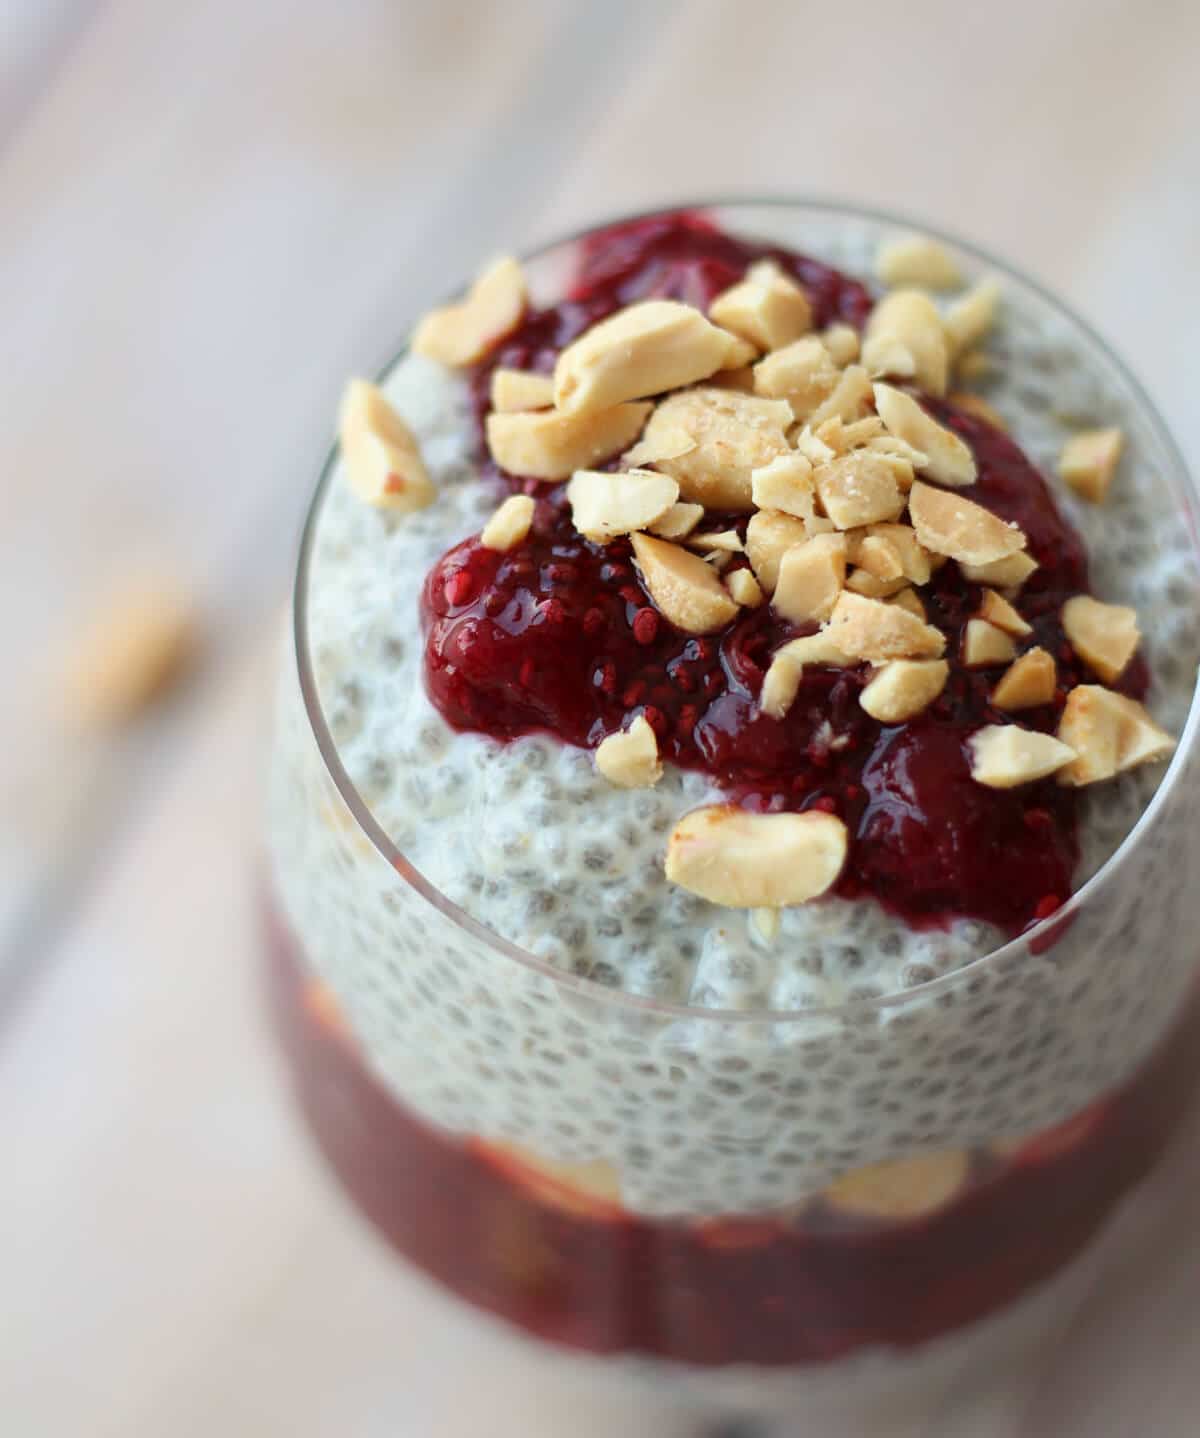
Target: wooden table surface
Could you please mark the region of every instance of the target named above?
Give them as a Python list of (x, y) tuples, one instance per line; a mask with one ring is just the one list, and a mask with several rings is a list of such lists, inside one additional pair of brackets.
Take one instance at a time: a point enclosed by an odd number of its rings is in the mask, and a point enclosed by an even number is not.
[[(0, 916), (6, 963), (0, 985), (0, 1430), (14, 1438), (538, 1434), (667, 1433), (622, 1397), (589, 1406), (554, 1369), (535, 1380), (499, 1345), (396, 1268), (343, 1207), (293, 1121), (258, 1002), (251, 900), (265, 679), (296, 530), (344, 375), (376, 366), (414, 311), (488, 254), (613, 211), (700, 194), (788, 192), (840, 196), (921, 215), (1007, 255), (1086, 311), (1149, 385), (1193, 463), (1200, 459), (1200, 408), (1195, 401), (1200, 245), (1200, 9), (1188, 2), (857, 5), (510, 1), (506, 4), (207, 0), (0, 0), (0, 486), (6, 514), (0, 635), (21, 679), (6, 692), (0, 777)], [(1143, 1433), (1173, 1438), (1200, 1432), (1200, 1145), (1189, 1145), (1152, 1195), (1155, 1237), (986, 1431), (1007, 1438)], [(103, 750), (66, 738), (48, 680), (55, 657), (115, 576), (147, 561), (174, 567), (197, 587), (211, 636), (203, 669), (167, 713)]]

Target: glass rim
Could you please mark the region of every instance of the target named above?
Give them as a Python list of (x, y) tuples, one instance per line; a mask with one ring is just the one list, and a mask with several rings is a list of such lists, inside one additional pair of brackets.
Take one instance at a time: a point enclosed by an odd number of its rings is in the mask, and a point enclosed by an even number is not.
[[(587, 999), (645, 1016), (702, 1023), (787, 1025), (856, 1020), (922, 999), (932, 998), (973, 975), (1045, 940), (1057, 927), (1070, 924), (1091, 897), (1103, 890), (1130, 857), (1175, 788), (1200, 728), (1200, 676), (1193, 689), (1185, 724), (1168, 767), (1152, 797), (1114, 852), (1057, 910), (1013, 938), (928, 981), (876, 997), (795, 1009), (723, 1009), (661, 1000), (610, 988), (559, 968), (487, 927), (426, 879), (379, 824), (343, 766), (321, 703), (308, 642), (308, 586), (319, 515), (340, 454), (336, 438), (322, 465), (301, 531), (292, 600), (292, 639), (300, 689), (309, 725), (327, 774), (363, 834), (398, 877), (467, 936), (493, 950), (498, 956)], [(1170, 463), (1162, 478), (1174, 492), (1188, 525), (1194, 553), (1200, 568), (1200, 500), (1183, 453), (1146, 389), (1105, 339), (1049, 288), (971, 241), (906, 215), (831, 198), (745, 195), (678, 201), (592, 221), (519, 252), (521, 262), (530, 262), (563, 247), (575, 244), (596, 230), (683, 211), (707, 212), (744, 206), (765, 209), (832, 212), (886, 226), (904, 226), (957, 248), (983, 267), (1016, 281), (1074, 325), (1113, 367), (1132, 396)], [(407, 339), (378, 372), (382, 382), (409, 352)], [(461, 286), (440, 302), (462, 293)]]

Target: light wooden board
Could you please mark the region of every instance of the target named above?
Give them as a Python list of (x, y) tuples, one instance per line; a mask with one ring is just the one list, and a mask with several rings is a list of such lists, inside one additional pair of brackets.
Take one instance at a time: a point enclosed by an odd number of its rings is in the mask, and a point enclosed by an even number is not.
[[(6, 1434), (138, 1438), (225, 1433), (270, 1438), (338, 1435), (667, 1433), (625, 1397), (578, 1402), (569, 1373), (527, 1371), (508, 1350), (397, 1270), (347, 1213), (295, 1130), (257, 1000), (251, 892), (268, 634), (278, 615), (295, 531), (344, 374), (376, 367), (415, 308), (490, 253), (623, 208), (704, 193), (817, 192), (906, 209), (1006, 253), (1087, 311), (1149, 384), (1193, 459), (1200, 455), (1200, 412), (1194, 402), (1200, 152), (1200, 11), (1182, 2), (1143, 7), (1075, 0), (1007, 7), (684, 3), (403, 4), (366, 0), (159, 5), (152, 0), (6, 1), (0, 110), (0, 488), (6, 511), (0, 641), (19, 675), (5, 708), (0, 791), (45, 766), (49, 659), (108, 580), (146, 553), (180, 565), (202, 594), (214, 631), (208, 665), (171, 715), (111, 758), (112, 781), (85, 813), (101, 838), (87, 882), (56, 913), (37, 979), (0, 1029), (0, 1412)], [(1153, 1196), (1160, 1235), (990, 1426), (997, 1438), (1196, 1433), (1200, 1400), (1200, 1166), (1187, 1150)], [(0, 813), (8, 853), (35, 852), (29, 791)]]

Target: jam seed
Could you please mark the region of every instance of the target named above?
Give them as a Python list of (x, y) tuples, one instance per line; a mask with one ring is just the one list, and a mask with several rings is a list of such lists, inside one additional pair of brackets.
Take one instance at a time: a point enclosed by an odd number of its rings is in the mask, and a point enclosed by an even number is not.
[(643, 607), (635, 615), (631, 626), (635, 640), (642, 645), (651, 645), (657, 637), (659, 629), (659, 616), (653, 608)]
[(586, 611), (583, 620), (584, 633), (589, 637), (595, 637), (604, 631), (607, 626), (607, 620), (603, 611), (598, 607), (593, 606)]

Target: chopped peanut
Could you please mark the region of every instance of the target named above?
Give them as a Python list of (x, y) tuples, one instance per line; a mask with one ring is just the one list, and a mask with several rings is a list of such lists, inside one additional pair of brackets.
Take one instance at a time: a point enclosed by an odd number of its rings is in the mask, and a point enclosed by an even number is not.
[(745, 607), (757, 607), (763, 603), (765, 597), (750, 568), (740, 568), (729, 575), (725, 582), (731, 596), (738, 605)]
[(652, 462), (679, 482), (681, 498), (719, 509), (747, 510), (753, 507), (751, 473), (789, 450), (786, 430), (794, 420), (786, 401), (766, 399), (705, 385), (670, 396), (657, 406), (646, 427), (643, 444), (653, 444), (661, 430), (674, 436), (683, 433), (693, 441), (692, 447), (679, 457), (658, 457)]
[(774, 943), (778, 936), (780, 929), (779, 909), (769, 907), (752, 910), (751, 919), (754, 929), (762, 940), (769, 944)]
[(873, 1164), (847, 1172), (824, 1190), (823, 1199), (835, 1211), (857, 1218), (878, 1221), (915, 1221), (946, 1207), (965, 1184), (969, 1169), (969, 1157), (963, 1150), (948, 1150)]
[(907, 578), (902, 557), (895, 545), (886, 537), (876, 534), (869, 534), (859, 540), (853, 548), (851, 556), (856, 563), (878, 579), (886, 581), (901, 578)]
[(754, 344), (760, 351), (772, 351), (783, 347), (809, 331), (812, 326), (811, 305), (803, 288), (787, 276), (773, 262), (767, 261), (752, 265), (745, 279), (718, 295), (709, 307), (709, 315), (713, 322)]
[(1142, 704), (1124, 696), (1114, 695), (1120, 702), (1119, 706), (1128, 721), (1122, 732), (1120, 748), (1119, 765), (1122, 771), (1145, 764), (1160, 761), (1174, 752), (1177, 740), (1152, 720)]
[(927, 708), (941, 693), (948, 679), (949, 667), (945, 660), (902, 660), (889, 661), (879, 669), (860, 694), (860, 704), (865, 711), (880, 722), (890, 724), (904, 722)]
[(760, 706), (765, 714), (780, 719), (788, 712), (797, 694), (805, 665), (823, 665), (839, 668), (850, 667), (856, 662), (837, 647), (824, 630), (815, 634), (791, 641), (776, 650), (766, 673), (760, 697)]
[(766, 397), (787, 399), (797, 420), (805, 420), (833, 391), (838, 382), (839, 372), (826, 347), (817, 337), (809, 335), (772, 352), (753, 367), (754, 392)]
[(535, 506), (532, 498), (525, 495), (512, 495), (503, 501), (484, 527), (480, 536), (480, 543), (486, 548), (498, 551), (509, 551), (525, 540), (531, 527)]
[(845, 440), (845, 424), (841, 416), (836, 414), (816, 422), (814, 417), (803, 427), (814, 434), (816, 439), (828, 449), (834, 457), (844, 454), (852, 447)]
[(796, 545), (804, 543), (810, 536), (802, 520), (776, 510), (764, 509), (756, 512), (748, 522), (745, 544), (750, 563), (763, 590), (768, 595), (774, 592), (778, 577), (780, 561), (787, 550)]
[[(735, 371), (750, 371), (760, 355), (757, 346), (729, 331), (721, 331), (729, 336), (730, 345), (721, 368), (723, 376)], [(751, 373), (750, 389), (753, 388)]]
[(976, 782), (990, 788), (1007, 789), (1044, 778), (1062, 769), (1076, 757), (1074, 749), (1053, 736), (1023, 729), (1015, 725), (992, 725), (979, 730), (971, 740), (971, 773)]
[[(869, 445), (874, 440), (886, 437), (886, 431), (882, 421), (877, 415), (867, 415), (861, 419), (847, 423), (837, 422), (839, 426), (839, 441), (842, 452), (852, 449)], [(818, 428), (818, 433), (822, 438), (834, 421), (827, 421)]]
[(957, 360), (980, 343), (985, 337), (993, 324), (1000, 297), (1000, 285), (993, 277), (981, 282), (948, 309), (944, 319), (944, 327), (952, 358)]
[(644, 716), (638, 715), (626, 731), (607, 736), (598, 746), (595, 756), (596, 767), (607, 780), (618, 787), (633, 788), (651, 787), (659, 781), (663, 772), (654, 731)]
[(633, 468), (653, 465), (659, 461), (679, 458), (696, 448), (696, 440), (683, 427), (675, 427), (659, 422), (652, 431), (648, 428), (642, 439), (622, 456), (623, 462), (629, 467)]
[(997, 708), (1011, 712), (1039, 706), (1053, 702), (1057, 686), (1056, 665), (1051, 655), (1041, 647), (1034, 647), (1018, 657), (997, 683), (991, 695), (991, 702)]
[(908, 586), (908, 582), (902, 575), (889, 580), (881, 579), (863, 567), (853, 569), (846, 579), (845, 587), (852, 592), (874, 599), (888, 599), (896, 595)]
[(1058, 737), (1071, 747), (1076, 757), (1060, 776), (1063, 784), (1082, 786), (1112, 778), (1119, 772), (1121, 743), (1126, 717), (1111, 701), (1119, 697), (1099, 685), (1078, 685), (1069, 693), (1058, 727)]
[(193, 603), (169, 580), (148, 577), (132, 582), (95, 613), (69, 657), (65, 678), (66, 697), (71, 717), (81, 728), (114, 726), (129, 721), (165, 693), (184, 672), (198, 649), (198, 623)]
[(1009, 634), (1018, 637), (1026, 636), (1032, 632), (1031, 626), (1019, 613), (1010, 602), (993, 589), (985, 588), (983, 592), (979, 612), (979, 617)]
[(752, 501), (760, 508), (775, 509), (802, 519), (814, 517), (816, 492), (811, 462), (801, 454), (789, 453), (780, 456), (761, 468), (751, 471)]
[(821, 332), (819, 336), (835, 365), (843, 368), (859, 359), (861, 342), (858, 332), (853, 326), (843, 323), (834, 323)]
[(973, 618), (967, 622), (963, 643), (962, 660), (967, 668), (980, 668), (1009, 663), (1015, 658), (1016, 650), (1012, 637), (1003, 630), (983, 619)]
[(839, 529), (849, 529), (870, 524), (897, 520), (904, 507), (904, 499), (894, 475), (883, 458), (868, 451), (853, 451), (816, 467), (814, 476), (818, 493), (826, 514)]
[(1070, 691), (1059, 725), (1058, 736), (1076, 752), (1077, 758), (1060, 774), (1060, 783), (1081, 786), (1108, 779), (1125, 770), (1167, 757), (1175, 747), (1175, 740), (1155, 723), (1140, 703), (1096, 685), (1079, 685)]
[(669, 880), (710, 901), (728, 907), (773, 908), (802, 904), (826, 892), (835, 883), (844, 863), (848, 846), (847, 826), (837, 817), (815, 809), (804, 813), (753, 813), (731, 804), (705, 806), (684, 816), (669, 836), (665, 871)]
[(362, 500), (375, 506), (407, 513), (426, 506), (434, 500), (436, 491), (423, 462), (417, 439), (377, 387), (362, 379), (352, 379), (344, 390), (339, 419), (339, 440), (345, 475), (353, 492)]
[(951, 290), (960, 287), (963, 281), (958, 264), (945, 246), (925, 235), (910, 234), (884, 242), (878, 249), (875, 265), (876, 275), (885, 286), (892, 288), (909, 285), (928, 290)]
[(883, 540), (897, 553), (904, 576), (914, 585), (923, 585), (929, 582), (932, 572), (929, 553), (920, 545), (915, 532), (909, 525), (897, 523), (884, 523), (869, 526), (869, 535)]
[(1123, 433), (1118, 427), (1085, 431), (1076, 435), (1064, 446), (1059, 459), (1059, 473), (1072, 490), (1082, 498), (1094, 504), (1103, 503), (1106, 498), (1120, 458), (1123, 446)]
[(838, 647), (826, 628), (813, 634), (789, 641), (775, 651), (775, 657), (783, 656), (802, 666), (819, 664), (839, 668), (851, 667), (858, 661)]
[(645, 528), (662, 518), (678, 499), (678, 486), (671, 477), (649, 470), (636, 469), (623, 472), (576, 471), (567, 487), (566, 494), (576, 529), (588, 539), (603, 544), (617, 536)]
[(482, 359), (493, 344), (515, 328), (523, 316), (527, 301), (525, 280), (519, 263), (511, 257), (502, 257), (489, 265), (480, 273), (463, 301), (431, 312), (420, 322), (413, 336), (412, 350), (451, 367), (463, 367)]
[(902, 439), (889, 433), (869, 441), (867, 447), (873, 452), (889, 456), (896, 459), (905, 461), (908, 467), (910, 478), (904, 488), (911, 487), (911, 472), (928, 464), (929, 457)]
[(674, 544), (640, 533), (632, 535), (634, 556), (645, 587), (655, 605), (668, 621), (686, 633), (703, 634), (720, 629), (737, 615), (737, 606), (711, 567), (701, 558)]
[(581, 415), (570, 415), (554, 410), (488, 415), (486, 422), (487, 442), (494, 461), (508, 473), (548, 481), (564, 479), (573, 472), (602, 462), (629, 445), (640, 431), (652, 406), (647, 402), (635, 402)]
[[(819, 421), (813, 431), (818, 439), (833, 451), (835, 456), (842, 456), (856, 448), (864, 448), (871, 439), (880, 437), (884, 432), (882, 424), (875, 415), (864, 416), (861, 420), (845, 421), (842, 416), (836, 414)], [(816, 420), (815, 414), (810, 424)]]
[(799, 624), (828, 618), (843, 587), (846, 570), (846, 541), (843, 535), (829, 534), (815, 537), (787, 550), (781, 558), (773, 600), (775, 609), (791, 623)]
[(890, 433), (925, 455), (925, 462), (917, 467), (932, 479), (952, 487), (968, 486), (975, 482), (977, 473), (974, 457), (970, 449), (960, 437), (933, 419), (913, 397), (889, 385), (878, 383), (873, 388), (878, 413)]
[(836, 646), (851, 657), (879, 662), (901, 658), (936, 658), (944, 654), (945, 636), (935, 628), (924, 623), (902, 607), (843, 591), (836, 603), (826, 631)]
[(808, 416), (808, 422), (813, 429), (819, 432), (821, 424), (835, 417), (848, 424), (868, 415), (872, 394), (871, 382), (867, 371), (862, 365), (853, 364), (843, 370), (833, 390)]
[(795, 701), (802, 675), (802, 665), (785, 655), (775, 655), (765, 675), (760, 695), (760, 707), (763, 713), (773, 718), (780, 719), (786, 715)]
[(706, 550), (724, 551), (730, 554), (742, 553), (744, 546), (735, 528), (717, 532), (692, 533), (685, 541), (688, 547)]
[(888, 602), (905, 609), (923, 622), (927, 619), (927, 613), (924, 605), (916, 591), (911, 587), (905, 587), (896, 593)]
[(909, 494), (909, 512), (918, 540), (925, 548), (958, 560), (961, 564), (982, 565), (1008, 557), (1025, 548), (1026, 538), (1018, 527), (1006, 522), (985, 508), (954, 493), (917, 481)]
[(915, 474), (910, 461), (896, 454), (883, 452), (878, 454), (893, 475), (902, 493), (907, 494), (915, 481)]
[(917, 361), (908, 346), (893, 335), (878, 335), (872, 338), (869, 333), (863, 344), (862, 357), (864, 364), (869, 366), (869, 372), (872, 378), (887, 377), (913, 380), (917, 370)]
[(888, 375), (911, 379), (924, 390), (936, 396), (946, 393), (948, 360), (946, 340), (940, 315), (928, 295), (916, 290), (902, 289), (892, 292), (877, 303), (868, 320), (862, 348), (862, 362), (873, 377)]
[(1105, 604), (1087, 595), (1077, 595), (1064, 604), (1061, 617), (1066, 636), (1077, 654), (1108, 684), (1120, 677), (1136, 650), (1140, 640), (1136, 611), (1126, 606)]
[(960, 568), (964, 576), (972, 582), (988, 585), (996, 585), (1011, 592), (1019, 589), (1037, 568), (1037, 562), (1024, 552), (1018, 552), (1004, 558), (981, 564), (975, 564), (960, 562)]
[(490, 397), (492, 409), (501, 412), (516, 412), (548, 408), (554, 405), (554, 384), (551, 376), (508, 368), (498, 367), (492, 374)]
[(658, 520), (647, 526), (651, 533), (665, 539), (676, 540), (684, 538), (694, 530), (704, 515), (703, 505), (678, 502), (671, 505)]
[(836, 452), (826, 443), (815, 435), (807, 424), (793, 433), (796, 452), (806, 459), (814, 466), (828, 462), (837, 457)]
[(627, 306), (591, 327), (561, 352), (555, 365), (554, 398), (558, 409), (572, 414), (604, 410), (622, 402), (662, 393), (705, 379), (723, 366), (735, 339), (709, 322), (694, 307), (671, 300), (649, 300)]

